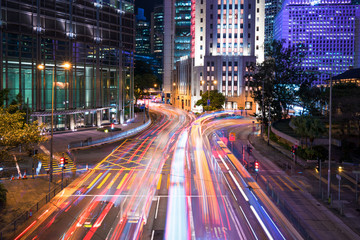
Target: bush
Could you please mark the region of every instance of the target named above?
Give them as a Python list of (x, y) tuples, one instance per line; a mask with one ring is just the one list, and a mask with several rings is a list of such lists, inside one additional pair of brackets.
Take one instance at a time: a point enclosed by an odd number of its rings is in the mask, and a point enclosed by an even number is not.
[(6, 190), (8, 189), (5, 189), (4, 185), (0, 183), (0, 209), (3, 209), (6, 205), (6, 196), (8, 191)]

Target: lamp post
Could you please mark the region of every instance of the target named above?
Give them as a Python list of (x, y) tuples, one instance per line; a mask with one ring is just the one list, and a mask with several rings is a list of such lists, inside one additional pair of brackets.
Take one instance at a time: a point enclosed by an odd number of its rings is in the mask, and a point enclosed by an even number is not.
[(330, 198), (331, 174), (331, 152), (332, 134), (332, 96), (332, 74), (330, 74), (330, 84), (329, 109), (329, 140), (328, 157), (329, 157), (328, 161), (328, 188), (327, 186), (328, 199)]
[[(50, 193), (51, 183), (53, 179), (53, 138), (54, 118), (54, 96), (55, 80), (54, 82), (55, 76), (55, 65), (52, 69), (53, 72), (52, 77), (52, 88), (51, 93), (52, 97), (51, 104), (51, 129), (50, 148), (50, 158), (49, 177), (49, 191)], [(62, 66), (65, 70), (69, 70), (71, 68), (71, 64), (69, 62), (65, 62)], [(40, 63), (37, 67), (40, 71), (45, 70), (45, 65), (41, 64)]]

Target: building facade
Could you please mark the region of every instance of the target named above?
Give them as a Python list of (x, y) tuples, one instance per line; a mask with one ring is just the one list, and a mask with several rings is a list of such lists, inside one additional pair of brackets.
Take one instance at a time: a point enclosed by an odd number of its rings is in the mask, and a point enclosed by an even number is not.
[(150, 37), (151, 49), (151, 53), (158, 62), (159, 63), (159, 67), (157, 71), (158, 76), (162, 79), (163, 69), (163, 59), (164, 37), (164, 12), (163, 5), (159, 5), (154, 7), (154, 11), (151, 14), (151, 30)]
[(0, 84), (1, 89), (10, 89), (9, 100), (6, 105), (19, 94), (31, 110), (33, 119), (37, 119), (41, 122), (50, 122), (53, 96), (54, 102), (55, 128), (72, 129), (88, 125), (100, 125), (104, 121), (122, 121), (133, 117), (133, 68), (134, 46), (134, 1), (95, 1), (91, 0), (75, 1), (50, 1), (12, 0), (10, 1), (1, 1), (1, 22), (0, 35), (1, 39)]
[(185, 56), (190, 56), (191, 40), (191, 23), (192, 19), (191, 15), (192, 1), (190, 0), (168, 0), (164, 2), (164, 42), (163, 67), (164, 65), (163, 83), (164, 87), (163, 90), (165, 94), (166, 101), (171, 101), (171, 96), (173, 76), (173, 71), (175, 67), (175, 63)]
[(276, 16), (281, 9), (283, 0), (265, 0), (265, 38), (264, 40), (265, 44), (270, 44), (273, 40), (273, 33), (274, 21)]
[(286, 47), (293, 46), (295, 47), (299, 45), (306, 48), (308, 53), (302, 63), (302, 67), (306, 70), (319, 72), (320, 76), (318, 84), (323, 84), (325, 80), (329, 78), (330, 74), (335, 75), (342, 73), (351, 67), (360, 67), (360, 6), (351, 3), (351, 0), (289, 0), (284, 2), (281, 10), (275, 20), (274, 27), (274, 38), (278, 40), (284, 40)]
[(138, 13), (136, 16), (136, 31), (135, 44), (136, 42), (135, 51), (136, 55), (143, 55), (148, 56), (151, 54), (150, 41), (150, 31), (151, 27), (149, 22), (147, 21), (145, 16), (144, 15), (144, 9), (140, 8), (138, 8)]
[[(192, 35), (192, 39), (191, 54), (194, 58), (194, 67), (191, 94), (192, 94), (191, 103), (193, 111), (201, 111), (201, 107), (196, 107), (195, 103), (200, 99), (202, 92), (218, 89), (226, 98), (225, 109), (245, 109), (245, 106), (255, 106), (255, 104), (245, 104), (246, 100), (251, 101), (250, 89), (245, 87), (246, 79), (245, 77), (251, 73), (246, 70), (257, 62), (262, 62), (264, 58), (264, 0), (253, 1), (223, 0), (197, 0), (193, 2), (192, 11), (192, 16), (195, 16), (191, 25)], [(256, 111), (255, 107), (249, 110)]]

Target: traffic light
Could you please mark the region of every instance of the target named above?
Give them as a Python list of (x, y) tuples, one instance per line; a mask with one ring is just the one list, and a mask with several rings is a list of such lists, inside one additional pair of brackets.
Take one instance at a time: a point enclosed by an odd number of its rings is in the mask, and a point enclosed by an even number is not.
[(65, 165), (68, 164), (68, 159), (66, 158), (64, 158), (64, 163)]
[(259, 162), (257, 161), (256, 160), (254, 164), (255, 172), (258, 172), (259, 170)]
[(292, 146), (291, 151), (292, 156), (294, 157), (295, 156), (296, 150), (295, 146)]
[(64, 167), (65, 162), (65, 158), (63, 157), (61, 157), (60, 160), (60, 167)]
[(113, 131), (114, 127), (114, 123), (111, 123), (111, 128)]

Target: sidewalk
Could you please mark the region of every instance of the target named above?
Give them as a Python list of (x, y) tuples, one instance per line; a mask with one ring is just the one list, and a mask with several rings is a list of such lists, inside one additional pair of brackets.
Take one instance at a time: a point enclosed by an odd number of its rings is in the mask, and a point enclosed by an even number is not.
[[(49, 192), (49, 178), (47, 172), (49, 166), (48, 162), (42, 162), (40, 173), (32, 180), (32, 158), (27, 156), (24, 152), (22, 159), (19, 163), (20, 170), (23, 175), (25, 170), (27, 174), (27, 179), (21, 179), (11, 180), (7, 178), (0, 181), (8, 191), (7, 198), (7, 207), (0, 212), (0, 235), (10, 231), (2, 229), (10, 224), (14, 225), (13, 222), (17, 217), (25, 213), (29, 214), (30, 209), (40, 201), (44, 203), (44, 199)], [(84, 140), (92, 137), (92, 142), (101, 142), (110, 136), (116, 137), (117, 134), (126, 132), (144, 125), (143, 114), (140, 113), (131, 121), (126, 124), (116, 124), (114, 128), (121, 128), (121, 131), (107, 132), (96, 131), (97, 127), (88, 128), (75, 131), (70, 131), (54, 132), (53, 143), (54, 160), (53, 165), (54, 172), (53, 177), (53, 181), (50, 185), (51, 191), (61, 188), (61, 171), (57, 164), (58, 159), (63, 155), (69, 159), (69, 166), (65, 169), (64, 182), (66, 178), (68, 183), (72, 181), (85, 172), (87, 171), (83, 166), (79, 168), (76, 163), (72, 161), (70, 150), (68, 153), (68, 146), (71, 142)], [(49, 156), (50, 154), (50, 140), (40, 146), (39, 151), (44, 153)], [(32, 213), (36, 213), (36, 209), (31, 209)], [(87, 145), (87, 148), (92, 147)]]
[[(274, 163), (279, 167), (288, 172), (290, 178), (294, 181), (304, 182), (307, 183), (306, 191), (300, 193), (306, 196), (307, 201), (304, 201), (294, 193), (290, 195), (279, 192), (275, 193), (278, 197), (277, 199), (281, 198), (288, 203), (292, 203), (292, 211), (299, 219), (303, 219), (303, 226), (307, 226), (310, 231), (309, 234), (315, 236), (327, 236), (327, 239), (336, 239), (336, 236), (342, 235), (346, 239), (360, 239), (360, 235), (354, 235), (354, 233), (359, 234), (360, 232), (360, 213), (356, 211), (356, 206), (352, 206), (353, 210), (347, 209), (353, 213), (350, 214), (341, 215), (327, 204), (325, 203), (321, 204), (321, 201), (316, 194), (318, 191), (318, 180), (308, 172), (314, 169), (305, 170), (306, 166), (295, 165), (289, 156), (283, 153), (288, 152), (278, 145), (272, 147), (272, 142), (269, 147), (266, 141), (261, 137), (250, 134), (248, 139), (255, 149), (254, 156), (259, 159), (263, 159)], [(291, 165), (291, 170), (290, 174), (288, 169)], [(309, 210), (313, 208), (313, 212)]]

